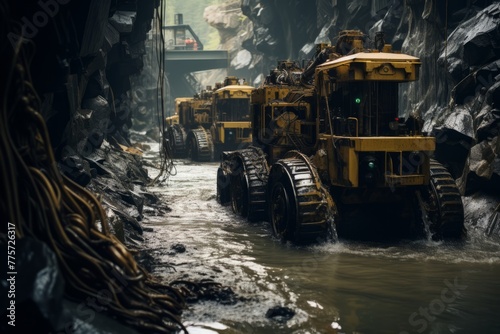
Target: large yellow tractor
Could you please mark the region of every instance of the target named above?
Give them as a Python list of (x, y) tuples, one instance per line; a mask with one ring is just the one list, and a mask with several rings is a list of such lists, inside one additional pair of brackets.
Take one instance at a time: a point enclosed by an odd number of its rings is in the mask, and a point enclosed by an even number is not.
[(267, 78), (265, 84), (252, 93), (253, 145), (246, 149), (223, 152), (217, 175), (217, 200), (223, 204), (230, 203), (234, 212), (253, 220), (266, 219), (270, 221), (273, 233), (278, 238), (298, 243), (307, 243), (334, 237), (377, 238), (389, 235), (399, 237), (427, 237), (435, 240), (464, 238), (465, 234), (463, 204), (454, 180), (446, 169), (432, 157), (435, 146), (435, 138), (422, 133), (417, 118), (402, 119), (398, 110), (399, 84), (417, 80), (419, 75), (420, 60), (412, 56), (391, 51), (391, 46), (379, 38), (375, 51), (364, 48), (364, 36), (360, 31), (348, 30), (340, 32), (336, 46), (318, 45), (315, 57), (305, 69), (290, 61), (280, 62)]
[(225, 78), (223, 82), (217, 83), (214, 90), (210, 87), (191, 98), (179, 98), (175, 99), (176, 115), (165, 121), (176, 123), (169, 126), (166, 132), (170, 149), (174, 158), (182, 158), (187, 157), (196, 161), (209, 161), (213, 159), (216, 150), (218, 154), (223, 150), (234, 149), (246, 147), (252, 143), (250, 113), (250, 96), (255, 87), (240, 82), (238, 78), (230, 76)]
[(212, 101), (212, 91), (211, 87), (207, 87), (207, 89), (196, 95), (192, 98), (177, 98), (175, 102), (178, 119), (178, 123), (168, 127), (167, 132), (167, 136), (170, 150), (174, 158), (182, 158), (187, 157), (196, 161), (210, 161), (213, 159), (214, 149), (212, 137), (209, 129), (213, 122), (211, 109)]
[(248, 146), (252, 141), (251, 132), (250, 109), (250, 97), (254, 87), (241, 82), (237, 77), (231, 76), (225, 78), (222, 86), (214, 91), (213, 95), (212, 112), (214, 121), (211, 127), (211, 133), (217, 153), (223, 150), (232, 150)]

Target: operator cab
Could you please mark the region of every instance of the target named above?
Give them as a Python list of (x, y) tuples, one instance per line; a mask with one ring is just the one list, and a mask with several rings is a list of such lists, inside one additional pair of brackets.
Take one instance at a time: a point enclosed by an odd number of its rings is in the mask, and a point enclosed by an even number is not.
[(366, 82), (340, 83), (333, 85), (332, 90), (328, 97), (333, 129), (336, 135), (345, 136), (390, 136), (406, 134), (407, 130), (403, 118), (398, 118), (398, 83), (378, 81)]
[(399, 117), (398, 104), (399, 84), (417, 80), (419, 75), (420, 60), (416, 57), (394, 52), (389, 44), (379, 45), (376, 50), (368, 50), (363, 47), (364, 36), (361, 32), (354, 30), (342, 31), (336, 46), (329, 53), (330, 60), (318, 66), (315, 75), (316, 85), (320, 91), (320, 131), (338, 136), (360, 137), (367, 137), (396, 136), (414, 134), (419, 131), (416, 122), (412, 124), (414, 128), (408, 129), (403, 118)]

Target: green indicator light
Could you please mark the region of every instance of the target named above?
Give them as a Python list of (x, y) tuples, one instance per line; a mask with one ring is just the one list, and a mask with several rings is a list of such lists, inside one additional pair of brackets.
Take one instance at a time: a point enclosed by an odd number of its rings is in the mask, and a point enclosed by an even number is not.
[(360, 104), (361, 103), (361, 99), (360, 98), (356, 98), (355, 101), (356, 104)]
[(375, 163), (371, 161), (368, 163), (368, 167), (371, 169), (375, 168)]

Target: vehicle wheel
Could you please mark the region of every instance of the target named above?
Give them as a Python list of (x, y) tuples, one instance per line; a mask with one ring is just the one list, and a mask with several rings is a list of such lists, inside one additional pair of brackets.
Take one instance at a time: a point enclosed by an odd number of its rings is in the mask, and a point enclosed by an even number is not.
[(238, 173), (231, 175), (230, 180), (230, 186), (231, 204), (233, 212), (243, 217), (248, 217), (248, 187), (246, 178), (242, 170)]
[(321, 182), (315, 168), (306, 156), (296, 151), (290, 151), (285, 157), (274, 164), (271, 169), (268, 184), (269, 217), (274, 235), (283, 241), (287, 240), (297, 243), (309, 243), (327, 240), (329, 238), (335, 239), (334, 225), (337, 213), (333, 199)]
[(253, 147), (246, 149), (222, 153), (221, 169), (229, 183), (229, 200), (234, 212), (245, 217), (250, 221), (257, 221), (266, 220), (268, 211), (267, 192), (267, 182), (269, 170), (264, 153), (260, 149)]
[(464, 225), (464, 209), (460, 193), (456, 184), (450, 173), (438, 162), (431, 159), (430, 168), (431, 176), (429, 186), (424, 195), (424, 200), (428, 206), (427, 215), (432, 240), (463, 240), (466, 236), (466, 231)]
[(293, 234), (290, 232), (293, 230), (296, 220), (295, 199), (289, 183), (288, 176), (283, 168), (275, 168), (271, 177), (273, 181), (270, 190), (270, 213), (269, 213), (272, 230), (274, 236), (284, 242), (291, 239)]
[(209, 161), (213, 161), (214, 151), (214, 146), (210, 132), (206, 130), (200, 125), (197, 129), (192, 129), (188, 135), (188, 154), (192, 160), (202, 162)]
[(228, 177), (227, 173), (225, 173), (223, 169), (219, 167), (217, 173), (217, 193), (216, 197), (218, 202), (223, 205), (228, 203), (231, 201), (229, 177)]
[(185, 157), (186, 153), (185, 143), (186, 137), (185, 131), (181, 125), (177, 124), (176, 125), (170, 126), (167, 131), (167, 135), (169, 146), (169, 150), (171, 153), (173, 158), (181, 158)]

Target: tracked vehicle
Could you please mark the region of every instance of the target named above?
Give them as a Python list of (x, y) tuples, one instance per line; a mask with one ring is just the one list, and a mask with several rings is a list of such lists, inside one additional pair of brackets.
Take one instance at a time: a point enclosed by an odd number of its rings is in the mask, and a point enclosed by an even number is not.
[(177, 98), (175, 102), (178, 119), (178, 123), (172, 125), (167, 128), (166, 135), (168, 139), (169, 148), (174, 158), (183, 158), (187, 157), (195, 161), (209, 161), (213, 160), (214, 150), (213, 140), (210, 131), (210, 127), (213, 121), (211, 108), (212, 102), (212, 91), (211, 87), (207, 87), (207, 89), (191, 98)]
[(364, 35), (358, 31), (342, 31), (335, 46), (319, 45), (315, 57), (304, 70), (292, 62), (280, 62), (276, 70), (272, 71), (264, 85), (252, 92), (253, 145), (247, 149), (223, 152), (217, 174), (217, 200), (223, 204), (230, 203), (234, 212), (252, 220), (263, 219), (268, 220), (276, 237), (298, 243), (308, 243), (334, 236), (337, 232), (340, 237), (374, 236), (377, 232), (397, 232), (399, 236), (422, 237), (426, 235), (434, 240), (447, 239), (462, 239), (465, 235), (463, 206), (460, 194), (450, 174), (441, 164), (431, 158), (435, 147), (435, 138), (422, 134), (417, 119), (400, 119), (398, 108), (398, 84), (418, 80), (420, 60), (413, 56), (392, 52), (390, 45), (379, 42), (376, 50), (364, 49)]
[[(223, 82), (216, 84), (215, 89), (209, 87), (193, 98), (177, 98), (175, 102), (178, 122), (169, 126), (166, 132), (170, 150), (175, 158), (182, 158), (187, 157), (195, 161), (211, 161), (215, 154), (219, 154), (224, 150), (242, 148), (251, 144), (250, 97), (254, 87), (241, 83), (239, 79), (231, 76), (226, 78)], [(165, 121), (170, 122), (174, 121), (176, 116)]]

